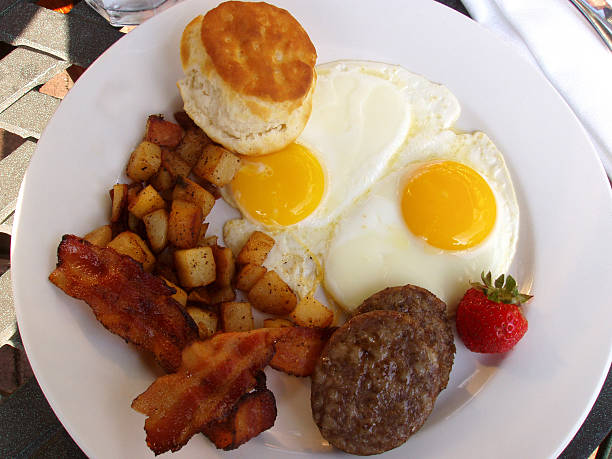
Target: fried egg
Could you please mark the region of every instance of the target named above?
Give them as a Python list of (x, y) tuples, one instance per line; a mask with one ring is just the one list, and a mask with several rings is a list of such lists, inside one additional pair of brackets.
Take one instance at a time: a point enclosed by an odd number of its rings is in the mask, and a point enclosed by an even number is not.
[(496, 275), (507, 271), (514, 255), (518, 238), (519, 210), (513, 186), (503, 156), (484, 133), (460, 134), (446, 131), (441, 133), (425, 148), (407, 148), (398, 155), (390, 173), (367, 193), (342, 218), (323, 261), (325, 289), (340, 306), (350, 311), (372, 294), (386, 287), (410, 283), (426, 288), (446, 302), (451, 314), (471, 281), (477, 281), (482, 271), (491, 271)]
[[(451, 126), (459, 116), (460, 106), (454, 95), (446, 87), (431, 82), (398, 66), (362, 61), (338, 61), (317, 67), (317, 83), (313, 96), (312, 113), (304, 130), (295, 142), (282, 150), (265, 156), (243, 158), (243, 166), (223, 194), (227, 201), (239, 209), (245, 219), (227, 222), (224, 228), (224, 241), (235, 252), (254, 229), (265, 232), (275, 238), (277, 244), (266, 260), (266, 268), (275, 270), (300, 296), (312, 292), (322, 277), (322, 258), (330, 242), (340, 215), (380, 179), (399, 152), (417, 135), (433, 135)], [(307, 279), (306, 273), (316, 273)]]
[[(323, 271), (318, 258), (291, 232), (283, 231), (265, 232), (274, 238), (275, 244), (267, 256), (263, 264), (266, 269), (275, 271), (291, 288), (293, 292), (301, 298), (314, 292), (322, 282), (322, 275)], [(256, 230), (262, 231), (262, 227), (246, 219), (233, 219), (226, 222), (223, 229), (225, 245), (231, 249), (234, 254), (238, 253), (249, 237)]]

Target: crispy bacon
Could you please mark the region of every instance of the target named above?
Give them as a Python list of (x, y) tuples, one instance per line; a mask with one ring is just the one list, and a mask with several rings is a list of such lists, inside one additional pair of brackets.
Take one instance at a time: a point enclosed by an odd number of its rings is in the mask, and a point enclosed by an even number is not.
[(277, 413), (275, 398), (272, 392), (267, 389), (261, 389), (244, 395), (233, 408), (226, 418), (221, 421), (213, 421), (204, 428), (203, 432), (219, 449), (230, 450), (235, 449), (274, 425)]
[(156, 359), (163, 369), (168, 372), (174, 371), (180, 366), (182, 349), (198, 336), (197, 327), (191, 318), (171, 296), (175, 292), (162, 279), (145, 272), (140, 264), (129, 257), (118, 253), (112, 249), (97, 247), (76, 236), (65, 234), (58, 248), (58, 266), (49, 276), (50, 281), (70, 296), (86, 301), (90, 306), (98, 320), (108, 329), (126, 340), (154, 354)]
[(326, 328), (284, 327), (287, 332), (275, 345), (276, 353), (270, 362), (270, 366), (275, 369), (296, 376), (310, 376), (312, 373), (323, 348), (331, 335), (335, 329)]
[(256, 375), (268, 364), (274, 353), (274, 344), (285, 332), (281, 329), (258, 329), (247, 332), (220, 333), (205, 341), (195, 342), (184, 349), (182, 357), (182, 363), (177, 373), (160, 377), (143, 393), (133, 401), (132, 408), (148, 416), (145, 422), (148, 446), (157, 454), (170, 450), (175, 451), (179, 449), (196, 433), (201, 432), (210, 422), (224, 419), (243, 395), (258, 385)]

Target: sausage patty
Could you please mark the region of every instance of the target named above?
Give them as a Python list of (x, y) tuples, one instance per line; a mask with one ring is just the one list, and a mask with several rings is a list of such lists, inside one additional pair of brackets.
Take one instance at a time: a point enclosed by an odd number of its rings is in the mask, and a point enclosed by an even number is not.
[(455, 349), (454, 338), (450, 321), (447, 316), (445, 303), (428, 290), (417, 286), (408, 284), (404, 286), (390, 287), (372, 295), (368, 298), (355, 310), (354, 315), (356, 315), (375, 310), (392, 310), (405, 313), (414, 318), (425, 331), (427, 342), (430, 347), (436, 348), (440, 358), (441, 374), (441, 383), (440, 392), (447, 386), (449, 376), (454, 360)]
[(446, 370), (441, 368), (438, 348), (431, 346), (430, 334), (412, 315), (401, 312), (385, 310), (376, 310), (354, 316), (334, 333), (323, 350), (312, 376), (311, 404), (313, 417), (324, 438), (337, 448), (353, 454), (364, 455), (378, 454), (404, 444), (409, 436), (421, 427), (431, 412), (445, 376)]

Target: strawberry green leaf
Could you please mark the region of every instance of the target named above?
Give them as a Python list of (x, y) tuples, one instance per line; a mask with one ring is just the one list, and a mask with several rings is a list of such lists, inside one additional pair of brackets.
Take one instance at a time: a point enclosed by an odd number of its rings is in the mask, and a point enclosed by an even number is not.
[(504, 284), (504, 276), (502, 273), (495, 281), (495, 287), (497, 288), (501, 288)]
[(506, 281), (506, 285), (505, 287), (506, 291), (511, 292), (512, 292), (516, 289), (517, 285), (515, 280), (512, 276), (508, 275)]
[(485, 274), (483, 270), (481, 277), (483, 284), (475, 283), (471, 283), (471, 286), (483, 292), (488, 299), (496, 303), (500, 303), (520, 305), (520, 304), (529, 300), (532, 296), (530, 295), (519, 293), (515, 279), (511, 275), (506, 276), (504, 286), (504, 274), (500, 275), (493, 283), (491, 271)]

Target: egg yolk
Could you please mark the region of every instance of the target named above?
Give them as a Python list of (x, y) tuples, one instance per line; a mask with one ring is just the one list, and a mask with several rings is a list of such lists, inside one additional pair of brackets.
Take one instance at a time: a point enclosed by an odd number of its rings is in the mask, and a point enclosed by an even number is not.
[(301, 145), (293, 143), (278, 152), (256, 157), (242, 157), (243, 165), (236, 174), (231, 184), (233, 195), (240, 208), (252, 218), (268, 226), (286, 226), (294, 224), (302, 220), (312, 213), (321, 201), (324, 190), (324, 172), (319, 162), (311, 152)]
[(494, 196), (487, 182), (474, 169), (451, 160), (427, 165), (416, 170), (406, 182), (403, 191), (401, 203), (404, 220), (413, 234), (423, 238), (432, 246), (447, 250), (461, 250), (471, 248), (482, 242), (492, 230), (496, 219), (496, 204)]

